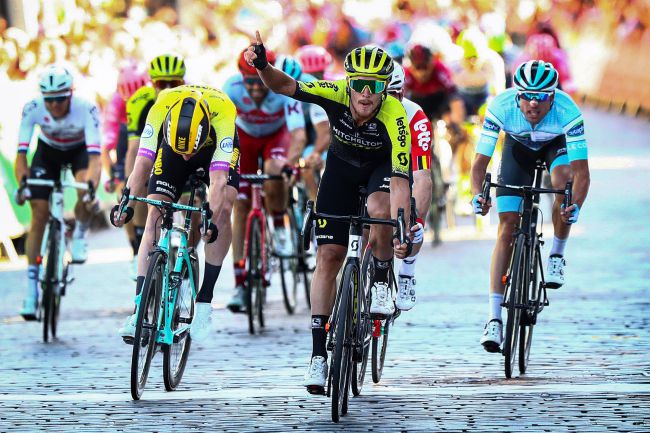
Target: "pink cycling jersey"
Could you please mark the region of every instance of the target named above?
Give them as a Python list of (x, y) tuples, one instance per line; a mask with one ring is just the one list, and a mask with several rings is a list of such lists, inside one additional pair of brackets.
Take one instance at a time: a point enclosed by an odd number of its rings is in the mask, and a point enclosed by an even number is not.
[(121, 124), (125, 124), (127, 120), (126, 115), (126, 104), (118, 92), (115, 92), (112, 98), (107, 106), (104, 113), (103, 129), (104, 135), (104, 141), (103, 145), (106, 149), (111, 150), (115, 149), (117, 145), (119, 136), (120, 126)]

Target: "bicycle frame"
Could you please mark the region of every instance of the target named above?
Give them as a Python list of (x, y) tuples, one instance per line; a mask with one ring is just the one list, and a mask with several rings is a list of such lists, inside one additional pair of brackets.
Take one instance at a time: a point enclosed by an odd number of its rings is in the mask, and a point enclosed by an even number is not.
[(268, 266), (268, 258), (266, 253), (268, 246), (266, 242), (267, 240), (267, 220), (263, 208), (262, 185), (261, 183), (251, 183), (251, 193), (252, 199), (251, 208), (247, 216), (245, 232), (245, 236), (243, 253), (245, 258), (249, 256), (250, 238), (249, 239), (251, 223), (254, 218), (258, 218), (261, 222), (261, 251), (263, 252), (262, 257), (262, 274), (263, 276), (267, 274)]
[[(162, 277), (161, 312), (159, 319), (156, 343), (172, 345), (175, 337), (189, 331), (190, 323), (172, 332), (171, 328), (174, 309), (178, 296), (178, 290), (181, 284), (181, 273), (184, 262), (187, 266), (192, 290), (192, 299), (196, 299), (196, 284), (199, 282), (194, 280), (188, 247), (188, 240), (191, 221), (191, 213), (202, 209), (196, 207), (129, 195), (129, 199), (153, 205), (163, 209), (163, 221), (161, 225), (161, 235), (154, 251), (161, 251), (166, 259)], [(173, 271), (169, 272), (170, 266), (171, 235), (175, 232), (180, 234), (180, 243), (177, 256), (173, 266)], [(182, 210), (187, 211), (183, 227), (173, 225), (173, 210)], [(194, 188), (190, 195), (189, 203), (193, 203), (194, 195)]]

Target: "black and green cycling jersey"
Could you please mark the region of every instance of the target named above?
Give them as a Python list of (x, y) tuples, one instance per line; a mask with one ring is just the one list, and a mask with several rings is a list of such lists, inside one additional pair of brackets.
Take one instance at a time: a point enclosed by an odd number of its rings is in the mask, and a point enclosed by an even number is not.
[(357, 167), (364, 167), (377, 164), (390, 158), (392, 162), (392, 176), (408, 178), (410, 166), (410, 131), (407, 114), (400, 101), (390, 96), (386, 97), (374, 117), (360, 126), (356, 125), (350, 110), (350, 97), (346, 87), (346, 79), (334, 81), (297, 82), (296, 90), (292, 97), (298, 100), (319, 105), (326, 111), (330, 122), (331, 140), (329, 152)]

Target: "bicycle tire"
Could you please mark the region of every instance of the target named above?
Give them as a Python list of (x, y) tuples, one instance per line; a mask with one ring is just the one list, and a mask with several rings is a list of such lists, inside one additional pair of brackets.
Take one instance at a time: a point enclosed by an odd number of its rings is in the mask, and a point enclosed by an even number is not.
[(299, 256), (300, 252), (298, 236), (298, 230), (295, 215), (292, 208), (288, 207), (287, 212), (289, 220), (289, 235), (291, 236), (292, 254), (289, 258), (284, 256), (279, 257), (279, 266), (283, 296), (284, 305), (286, 310), (289, 315), (293, 315), (297, 307), (298, 287), (301, 281), (301, 270), (299, 266)]
[(509, 293), (508, 299), (507, 316), (503, 354), (505, 358), (505, 374), (506, 378), (511, 378), (517, 358), (519, 330), (521, 315), (521, 308), (517, 308), (521, 303), (525, 273), (525, 236), (522, 234), (517, 236), (513, 253), (509, 283), (507, 290)]
[(262, 296), (263, 282), (262, 248), (261, 220), (257, 217), (252, 217), (247, 238), (249, 243), (248, 248), (248, 255), (246, 265), (246, 278), (245, 297), (247, 314), (248, 318), (249, 332), (253, 336), (256, 332), (256, 321), (260, 328), (263, 326)]
[(351, 293), (354, 293), (354, 287), (350, 287), (350, 284), (355, 284), (355, 277), (358, 285), (358, 269), (355, 264), (348, 262), (345, 267), (339, 290), (340, 296), (339, 308), (336, 317), (337, 317), (334, 330), (335, 334), (335, 342), (330, 369), (331, 371), (331, 410), (332, 420), (338, 423), (341, 417), (347, 413), (348, 393), (350, 382), (350, 378), (352, 358), (350, 341), (352, 336), (352, 327), (350, 297)]
[(388, 342), (388, 334), (390, 326), (390, 322), (386, 319), (381, 320), (383, 328), (380, 337), (373, 337), (372, 342), (372, 360), (371, 364), (372, 370), (372, 378), (374, 383), (379, 383), (381, 379), (383, 371)]
[(537, 303), (540, 301), (537, 293), (539, 282), (539, 266), (541, 262), (540, 252), (535, 243), (531, 249), (532, 255), (531, 266), (527, 283), (527, 290), (524, 294), (523, 304), (530, 306), (524, 312), (527, 316), (526, 324), (520, 326), (519, 347), (519, 368), (520, 374), (525, 374), (528, 366), (530, 355), (530, 351), (532, 344), (534, 326), (536, 321), (537, 309)]
[[(178, 289), (178, 293), (174, 307), (174, 311), (171, 326), (171, 331), (173, 332), (182, 326), (186, 327), (185, 331), (181, 334), (174, 337), (174, 342), (170, 345), (167, 344), (163, 345), (163, 379), (166, 391), (174, 391), (182, 379), (187, 362), (191, 345), (191, 339), (189, 326), (192, 322), (194, 313), (193, 293), (198, 293), (198, 288), (190, 286), (187, 263), (183, 259), (183, 265), (181, 271), (181, 284)], [(192, 280), (197, 286), (199, 276), (198, 267), (198, 263), (196, 259), (190, 258), (191, 264)]]
[(46, 261), (45, 268), (45, 276), (42, 285), (43, 330), (43, 341), (47, 343), (51, 334), (53, 338), (56, 336), (56, 331), (58, 316), (56, 289), (57, 279), (57, 264), (59, 251), (58, 236), (60, 229), (58, 220), (50, 220), (49, 224), (46, 254), (44, 256)]
[[(141, 301), (137, 312), (136, 327), (133, 343), (130, 378), (132, 399), (140, 400), (145, 387), (152, 359), (155, 353), (157, 334), (159, 325), (158, 321), (161, 304), (162, 283), (165, 259), (165, 255), (160, 251), (156, 251), (149, 257), (149, 265), (141, 293)], [(144, 348), (144, 354), (141, 353)]]
[(357, 303), (361, 308), (356, 308), (355, 315), (356, 323), (361, 325), (356, 327), (357, 331), (355, 344), (355, 348), (361, 351), (360, 355), (361, 359), (352, 363), (352, 391), (354, 396), (360, 395), (364, 382), (367, 368), (368, 358), (372, 342), (372, 322), (369, 318), (369, 314), (368, 310), (370, 302), (369, 297), (369, 292), (364, 284), (358, 286), (358, 292), (356, 297)]

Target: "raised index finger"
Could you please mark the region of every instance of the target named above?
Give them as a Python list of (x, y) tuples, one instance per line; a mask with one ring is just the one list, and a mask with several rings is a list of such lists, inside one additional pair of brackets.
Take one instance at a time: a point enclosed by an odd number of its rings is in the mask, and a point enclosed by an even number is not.
[(256, 42), (258, 45), (262, 45), (263, 43), (262, 39), (261, 38), (260, 34), (258, 30), (256, 30)]

